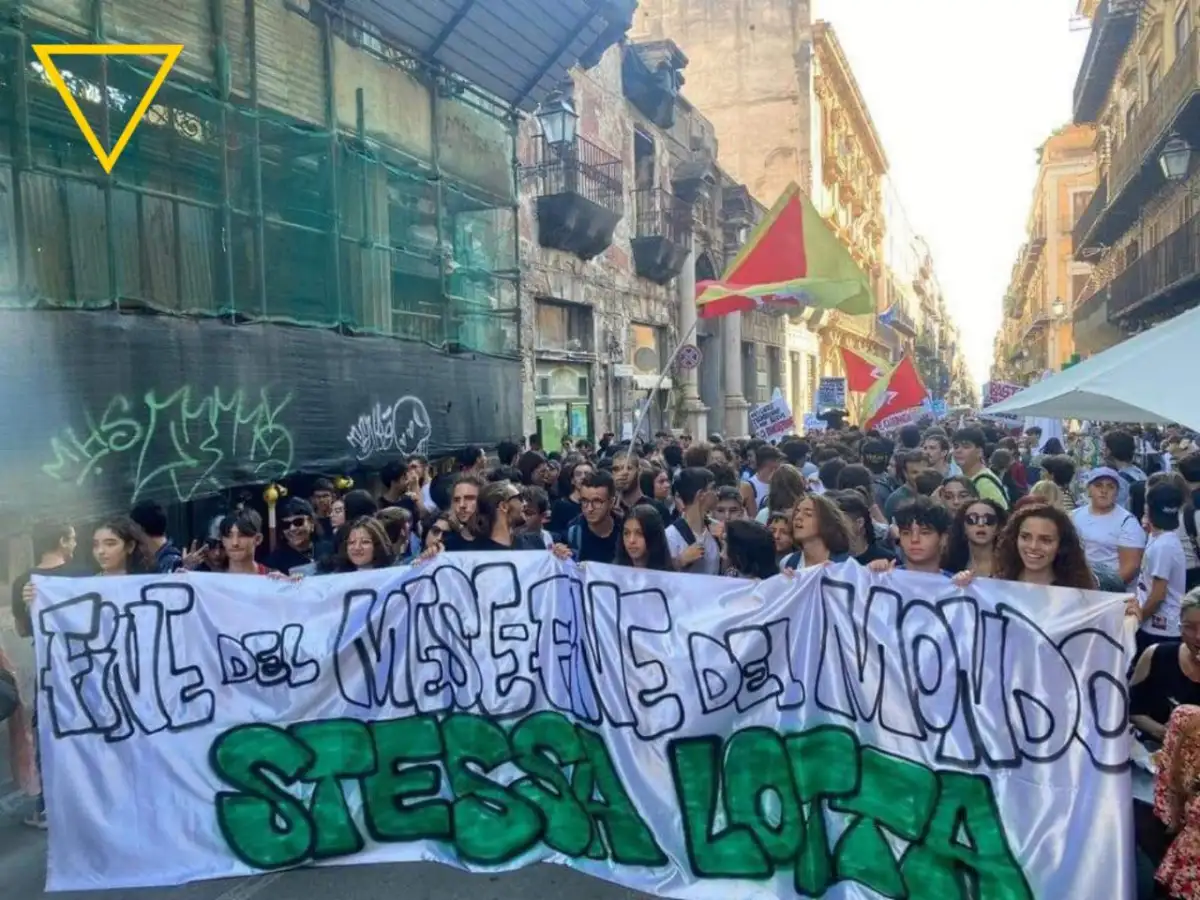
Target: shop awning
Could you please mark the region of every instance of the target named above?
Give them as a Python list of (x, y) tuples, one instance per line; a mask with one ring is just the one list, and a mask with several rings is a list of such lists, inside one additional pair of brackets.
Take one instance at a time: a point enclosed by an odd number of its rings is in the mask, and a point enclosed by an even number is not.
[(637, 0), (347, 0), (344, 7), (409, 46), (419, 57), (438, 64), (459, 75), (506, 104), (530, 111), (560, 84), (570, 67), (578, 63), (593, 65), (607, 48), (621, 39), (630, 26)]

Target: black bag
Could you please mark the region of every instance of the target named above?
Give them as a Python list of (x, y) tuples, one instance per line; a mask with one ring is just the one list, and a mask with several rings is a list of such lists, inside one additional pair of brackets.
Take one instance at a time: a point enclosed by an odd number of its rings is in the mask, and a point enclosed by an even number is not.
[(0, 669), (0, 722), (6, 721), (17, 709), (20, 704), (19, 693), (15, 676), (9, 671)]

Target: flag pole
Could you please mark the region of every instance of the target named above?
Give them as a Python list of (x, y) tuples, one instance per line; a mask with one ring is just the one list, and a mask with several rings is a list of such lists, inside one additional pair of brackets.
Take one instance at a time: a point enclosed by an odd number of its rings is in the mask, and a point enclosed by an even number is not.
[(659, 379), (652, 390), (635, 422), (631, 438), (631, 447), (640, 434), (640, 429), (649, 411), (650, 407), (683, 347), (688, 344), (695, 335), (698, 328), (699, 317), (697, 316), (686, 333), (677, 344), (659, 375)]

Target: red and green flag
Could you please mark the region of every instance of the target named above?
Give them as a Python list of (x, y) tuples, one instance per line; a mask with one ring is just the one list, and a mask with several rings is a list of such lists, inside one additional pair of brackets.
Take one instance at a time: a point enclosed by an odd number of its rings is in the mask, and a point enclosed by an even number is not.
[(699, 318), (716, 318), (736, 312), (759, 309), (786, 313), (806, 308), (837, 309), (851, 315), (875, 314), (875, 301), (869, 280), (799, 187), (792, 183), (757, 227), (719, 281), (704, 281), (697, 285), (697, 310)]
[(847, 383), (847, 390), (854, 393), (864, 393), (870, 391), (880, 379), (885, 377), (889, 372), (891, 364), (879, 358), (844, 347), (840, 347)]
[(864, 413), (866, 420), (863, 424), (863, 428), (871, 428), (891, 416), (920, 407), (926, 398), (927, 391), (910, 357), (906, 356), (883, 378), (879, 379), (864, 399)]

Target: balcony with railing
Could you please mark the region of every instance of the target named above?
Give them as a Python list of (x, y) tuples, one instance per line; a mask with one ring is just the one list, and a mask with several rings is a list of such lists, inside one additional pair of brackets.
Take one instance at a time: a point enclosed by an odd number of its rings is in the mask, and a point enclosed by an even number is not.
[(522, 180), (535, 195), (538, 235), (540, 246), (570, 252), (585, 260), (594, 258), (611, 245), (616, 226), (624, 214), (623, 160), (580, 136), (568, 144), (548, 142), (544, 135), (535, 135), (530, 141), (526, 160), (521, 170)]
[(1194, 32), (1154, 93), (1137, 114), (1125, 138), (1114, 150), (1109, 174), (1111, 193), (1114, 198), (1120, 195), (1143, 169), (1152, 166), (1157, 171), (1157, 160), (1149, 158), (1156, 154), (1173, 129), (1174, 124), (1200, 87), (1200, 43)]
[(911, 338), (915, 338), (918, 333), (917, 323), (912, 315), (907, 311), (903, 305), (898, 302), (891, 307), (888, 324), (896, 331)]
[(632, 247), (636, 272), (639, 276), (659, 284), (665, 284), (679, 274), (685, 264), (692, 246), (693, 230), (692, 204), (661, 188), (649, 188), (634, 191), (633, 195), (635, 214)]
[(1189, 293), (1186, 289), (1195, 287), (1195, 283), (1200, 276), (1200, 215), (1192, 217), (1178, 229), (1138, 258), (1115, 278), (1107, 288), (1109, 321), (1114, 322), (1142, 312), (1150, 312), (1149, 306), (1161, 307), (1186, 299)]
[(1095, 246), (1091, 241), (1091, 234), (1095, 225), (1108, 203), (1108, 184), (1106, 179), (1101, 178), (1086, 208), (1072, 229), (1073, 251), (1076, 259), (1083, 259), (1086, 251), (1094, 250)]
[(1135, 33), (1142, 0), (1101, 0), (1093, 19), (1089, 40), (1074, 89), (1074, 119), (1076, 123), (1094, 122), (1112, 86), (1122, 58)]

